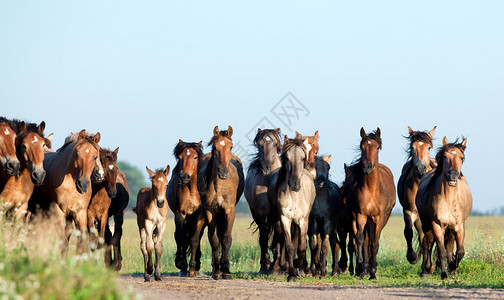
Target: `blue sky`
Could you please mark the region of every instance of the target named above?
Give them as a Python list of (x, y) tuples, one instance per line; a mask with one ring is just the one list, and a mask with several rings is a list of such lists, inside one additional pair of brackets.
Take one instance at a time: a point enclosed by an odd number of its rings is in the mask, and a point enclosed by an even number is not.
[[(504, 52), (504, 1), (343, 1), (183, 1), (176, 3), (165, 1), (1, 1), (0, 6), (0, 91), (1, 115), (34, 122), (47, 121), (46, 132), (54, 132), (54, 148), (58, 148), (69, 133), (85, 129), (102, 134), (101, 146), (112, 148), (120, 147), (119, 158), (140, 167), (158, 168), (175, 162), (171, 152), (178, 139), (209, 142), (214, 126), (234, 126), (234, 142), (252, 149), (246, 135), (264, 118), (290, 136), (296, 129), (304, 134), (320, 133), (320, 152), (333, 155), (331, 178), (338, 183), (343, 180), (343, 162), (352, 162), (362, 126), (368, 131), (381, 127), (384, 144), (379, 160), (390, 167), (397, 182), (405, 157), (407, 125), (422, 131), (437, 126), (435, 146), (439, 146), (444, 135), (451, 141), (462, 134), (469, 138), (463, 170), (474, 196), (474, 208), (484, 210), (504, 205), (500, 195), (500, 178), (504, 163), (499, 154), (503, 148)], [(307, 109), (287, 128), (270, 110), (290, 91)]]

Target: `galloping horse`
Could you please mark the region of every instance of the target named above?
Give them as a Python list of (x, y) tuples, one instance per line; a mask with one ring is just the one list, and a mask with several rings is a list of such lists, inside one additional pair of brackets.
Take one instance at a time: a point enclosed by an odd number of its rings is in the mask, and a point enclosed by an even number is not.
[[(205, 206), (208, 226), (208, 235), (212, 249), (212, 276), (215, 280), (222, 276), (222, 279), (231, 279), (229, 267), (229, 252), (232, 242), (232, 238), (231, 234), (235, 217), (235, 207), (239, 200), (243, 192), (244, 184), (243, 166), (239, 158), (231, 152), (233, 128), (229, 126), (227, 131), (219, 131), (218, 125), (214, 127), (213, 136), (208, 145), (212, 145), (212, 151), (204, 156), (198, 166), (198, 188), (203, 205)], [(222, 255), (219, 263), (219, 246), (222, 246)]]
[[(177, 164), (172, 172), (172, 176), (167, 189), (167, 200), (170, 208), (173, 212), (175, 217), (175, 238), (177, 245), (177, 251), (175, 257), (175, 261), (176, 267), (180, 269), (180, 276), (186, 276), (195, 277), (201, 263), (200, 260), (201, 254), (200, 245), (200, 241), (205, 223), (205, 214), (197, 187), (198, 171), (198, 164), (203, 155), (202, 142), (196, 143), (187, 143), (180, 140), (174, 149), (173, 153), (177, 160)], [(189, 273), (187, 270), (188, 266), (186, 258), (188, 247), (191, 253), (189, 265)]]
[(3, 190), (3, 185), (7, 180), (6, 176), (13, 176), (17, 174), (20, 167), (20, 163), (16, 155), (16, 125), (11, 121), (3, 117), (0, 117), (0, 161), (3, 171), (0, 176), (2, 186), (0, 186)]
[(278, 154), (281, 150), (280, 129), (267, 129), (263, 130), (259, 129), (254, 140), (254, 145), (257, 149), (257, 153), (254, 159), (249, 166), (245, 183), (245, 189), (244, 194), (250, 208), (254, 221), (257, 225), (259, 233), (259, 244), (261, 249), (260, 268), (259, 274), (266, 273), (271, 263), (268, 248), (269, 235), (275, 221), (278, 219), (277, 215), (276, 203), (270, 203), (268, 196), (268, 184), (272, 173), (277, 173), (281, 166), (281, 162)]
[[(448, 278), (446, 264), (447, 258), (450, 272), (454, 272), (457, 268), (464, 255), (465, 222), (472, 208), (472, 196), (465, 178), (461, 171), (462, 164), (465, 158), (467, 139), (463, 139), (461, 143), (456, 142), (450, 144), (445, 136), (442, 145), (436, 155), (437, 167), (422, 177), (416, 197), (416, 204), (422, 224), (422, 228), (425, 235), (422, 242), (423, 260), (421, 276), (426, 277), (434, 270), (431, 260), (432, 250), (434, 239), (438, 248), (438, 256), (440, 263), (442, 280)], [(457, 248), (455, 258), (453, 254), (453, 236), (456, 241)]]
[(413, 236), (413, 224), (418, 232), (419, 245), (420, 245), (424, 235), (421, 227), (421, 223), (415, 203), (415, 197), (417, 192), (421, 177), (433, 168), (435, 168), (435, 163), (430, 156), (430, 151), (433, 146), (432, 141), (433, 135), (437, 127), (434, 127), (430, 132), (414, 131), (408, 126), (409, 136), (408, 161), (404, 164), (401, 175), (398, 182), (397, 188), (399, 201), (403, 208), (404, 220), (405, 225), (404, 234), (407, 244), (407, 260), (412, 264), (417, 264), (417, 254), (413, 248), (412, 242)]
[[(299, 276), (297, 268), (306, 261), (306, 237), (308, 230), (310, 212), (316, 196), (315, 185), (309, 171), (305, 169), (308, 157), (307, 140), (295, 139), (290, 139), (285, 136), (281, 157), (282, 167), (280, 168), (274, 191), (277, 196), (277, 207), (280, 218), (283, 234), (283, 238), (282, 242), (285, 243), (286, 257), (288, 264), (288, 280), (296, 280)], [(298, 256), (297, 261), (298, 265), (294, 266), (294, 258), (296, 251)], [(294, 236), (298, 239), (293, 241)], [(294, 234), (295, 230), (299, 233)]]
[[(310, 267), (312, 275), (317, 276), (317, 275), (324, 276), (326, 275), (327, 256), (329, 252), (330, 244), (330, 234), (336, 234), (336, 229), (338, 222), (338, 215), (341, 208), (341, 202), (340, 191), (338, 185), (329, 179), (329, 173), (331, 160), (331, 156), (315, 156), (315, 162), (316, 176), (315, 181), (316, 197), (312, 207), (309, 219), (309, 227), (308, 232), (309, 240), (309, 244), (311, 252), (311, 265)], [(333, 274), (336, 274), (336, 265), (339, 260), (336, 255), (333, 258)], [(335, 255), (339, 249), (333, 248), (333, 252)], [(334, 243), (332, 247), (339, 246), (339, 244)]]
[[(361, 135), (360, 150), (361, 156), (358, 161), (351, 165), (349, 168), (350, 175), (346, 184), (346, 193), (354, 215), (353, 224), (353, 228), (357, 249), (357, 265), (356, 274), (363, 277), (368, 270), (371, 279), (376, 279), (377, 262), (376, 260), (379, 247), (379, 241), (381, 233), (389, 218), (392, 210), (395, 204), (395, 187), (392, 173), (389, 168), (378, 162), (378, 153), (382, 146), (381, 133), (379, 128), (374, 132), (367, 134), (362, 127), (359, 135)], [(369, 252), (364, 248), (365, 241), (369, 246)]]
[(137, 202), (136, 207), (133, 211), (137, 214), (137, 220), (141, 241), (140, 246), (144, 259), (144, 277), (145, 281), (150, 281), (150, 276), (153, 272), (152, 256), (152, 252), (155, 248), (155, 281), (161, 281), (160, 263), (163, 250), (163, 237), (166, 226), (169, 209), (168, 205), (165, 205), (166, 195), (166, 190), (168, 183), (167, 176), (171, 167), (167, 166), (165, 170), (157, 170), (155, 173), (146, 167), (152, 182), (152, 188), (145, 187), (140, 190), (137, 196)]
[(15, 210), (14, 215), (19, 222), (24, 219), (27, 213), (29, 200), (34, 190), (35, 185), (39, 185), (43, 183), (46, 173), (43, 168), (45, 140), (43, 131), (45, 127), (45, 121), (37, 125), (33, 123), (27, 123), (15, 120), (14, 119), (18, 132), (16, 139), (16, 148), (17, 156), (20, 162), (19, 174), (15, 176), (9, 176), (0, 194), (0, 199), (2, 199), (4, 204), (4, 209), (9, 212)]
[[(36, 188), (31, 200), (42, 207), (50, 208), (59, 226), (61, 236), (63, 242), (62, 253), (66, 254), (68, 247), (68, 240), (70, 237), (71, 222), (73, 221), (78, 230), (82, 233), (87, 233), (87, 209), (92, 195), (91, 184), (91, 176), (99, 161), (99, 154), (100, 148), (98, 144), (100, 138), (100, 134), (92, 135), (84, 130), (67, 138), (65, 144), (55, 152), (45, 152), (44, 167), (46, 175), (43, 185)], [(83, 235), (81, 234), (78, 240), (78, 251), (81, 252), (85, 250), (83, 243)]]

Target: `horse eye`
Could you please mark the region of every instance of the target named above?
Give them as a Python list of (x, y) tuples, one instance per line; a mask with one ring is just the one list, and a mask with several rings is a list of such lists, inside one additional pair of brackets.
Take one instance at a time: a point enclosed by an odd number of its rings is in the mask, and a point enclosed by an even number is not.
[(96, 156), (95, 155), (94, 160), (98, 160), (98, 157)]
[(26, 149), (28, 148), (26, 144), (24, 144), (22, 145), (24, 150), (28, 150)]
[(463, 163), (465, 161), (465, 157), (462, 157), (461, 160)]
[(194, 159), (195, 160), (199, 157), (195, 156)]

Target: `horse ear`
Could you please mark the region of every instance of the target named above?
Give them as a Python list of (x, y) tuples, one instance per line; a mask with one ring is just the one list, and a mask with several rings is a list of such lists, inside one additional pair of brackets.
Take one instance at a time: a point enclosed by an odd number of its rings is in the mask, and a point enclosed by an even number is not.
[(296, 134), (296, 138), (298, 138), (298, 139), (302, 137), (302, 135), (297, 131), (294, 133)]
[(276, 134), (280, 134), (280, 130), (281, 132), (280, 128), (276, 128), (275, 130)]
[(428, 134), (431, 138), (432, 138), (434, 134), (437, 127), (436, 125)]
[(183, 142), (180, 138), (178, 143), (180, 144), (183, 143)]
[(39, 124), (38, 129), (41, 133), (42, 132), (44, 131), (46, 125), (44, 121), (43, 121)]
[(324, 155), (323, 160), (329, 164), (331, 163), (332, 156), (330, 154), (329, 156), (325, 156)]
[(214, 136), (218, 136), (219, 134), (219, 130), (218, 126), (215, 126), (213, 132)]
[(202, 145), (202, 141), (198, 141), (200, 142), (196, 145), (199, 147), (203, 146)]
[(462, 141), (461, 145), (465, 148), (467, 143), (467, 138), (466, 138)]
[(288, 141), (288, 137), (286, 134), (284, 137), (284, 144)]
[(230, 137), (231, 137), (233, 133), (233, 129), (232, 126), (228, 126), (228, 130), (227, 130), (229, 138)]
[(149, 176), (151, 179), (155, 177), (156, 173), (151, 170), (146, 166), (146, 169), (149, 175)]
[(367, 135), (363, 127), (361, 127), (360, 134), (361, 138), (365, 138)]
[(19, 129), (18, 127), (19, 133), (20, 133), (26, 130), (27, 127), (25, 122), (23, 120), (19, 125)]
[(117, 154), (118, 154), (119, 147), (117, 147), (113, 152), (114, 157), (117, 158)]
[(379, 139), (381, 135), (381, 131), (379, 127), (377, 127), (377, 129), (375, 133), (375, 134)]
[(93, 137), (93, 141), (97, 144), (98, 144), (101, 138), (101, 135), (98, 131)]
[(84, 129), (79, 132), (79, 136), (78, 139), (85, 139), (86, 137), (86, 130)]
[(167, 176), (168, 176), (170, 170), (170, 166), (168, 164), (166, 168), (165, 167), (164, 175)]
[(258, 127), (257, 134), (258, 134), (263, 131), (259, 128)]
[(410, 136), (413, 135), (413, 130), (409, 125), (408, 127), (408, 131)]
[(53, 136), (55, 134), (52, 133), (48, 135), (46, 139), (50, 142), (52, 142)]
[(314, 135), (314, 139), (317, 140), (318, 140), (319, 136), (318, 130), (317, 130)]
[(445, 146), (448, 144), (448, 140), (447, 140), (446, 136), (445, 136), (442, 141), (444, 147)]

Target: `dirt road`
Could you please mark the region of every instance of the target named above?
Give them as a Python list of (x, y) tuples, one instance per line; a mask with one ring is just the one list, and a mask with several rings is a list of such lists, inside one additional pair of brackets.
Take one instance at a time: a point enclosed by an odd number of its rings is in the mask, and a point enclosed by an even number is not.
[(201, 275), (196, 278), (182, 278), (175, 276), (163, 276), (161, 282), (152, 281), (145, 283), (142, 276), (122, 275), (119, 280), (125, 286), (131, 285), (135, 293), (140, 295), (145, 299), (175, 299), (179, 300), (190, 299), (315, 299), (348, 299), (352, 300), (359, 299), (418, 299), (431, 298), (438, 299), (445, 298), (468, 299), (504, 299), (504, 289), (469, 289), (447, 288), (426, 288), (422, 289), (412, 288), (380, 287), (342, 287), (324, 283), (313, 284), (278, 282), (263, 280), (244, 280), (240, 279), (215, 281), (209, 276)]

